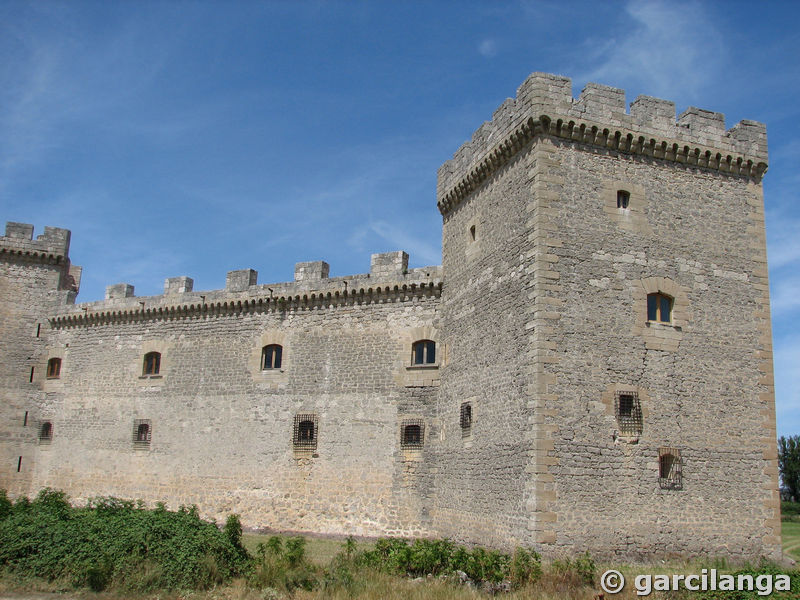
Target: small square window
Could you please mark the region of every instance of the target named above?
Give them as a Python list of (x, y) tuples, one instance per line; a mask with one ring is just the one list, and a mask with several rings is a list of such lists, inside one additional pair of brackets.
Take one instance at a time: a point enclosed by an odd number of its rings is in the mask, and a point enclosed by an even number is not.
[(161, 354), (158, 352), (150, 352), (145, 354), (143, 362), (143, 376), (152, 376), (159, 375), (160, 373)]
[(51, 443), (53, 436), (53, 427), (51, 422), (47, 421), (41, 423), (39, 430), (39, 434), (38, 439), (40, 444), (47, 444)]
[(682, 461), (680, 449), (668, 447), (661, 447), (659, 450), (659, 484), (662, 489), (682, 489)]
[(49, 379), (55, 379), (60, 377), (61, 362), (62, 364), (61, 358), (52, 358), (48, 360), (47, 368), (47, 372), (46, 377)]
[(296, 450), (307, 450), (312, 451), (317, 448), (318, 432), (318, 418), (316, 414), (308, 413), (296, 414), (294, 419), (293, 438), (293, 445)]
[(638, 392), (634, 391), (621, 391), (616, 393), (615, 402), (615, 413), (619, 429), (621, 435), (626, 436), (634, 436), (641, 435), (643, 426), (642, 412)]
[(672, 313), (673, 299), (665, 294), (659, 293), (652, 293), (647, 295), (647, 320), (653, 322), (672, 323)]
[(401, 447), (406, 448), (421, 448), (424, 444), (424, 423), (422, 419), (406, 419), (402, 421), (401, 430)]
[(133, 444), (135, 449), (148, 449), (150, 446), (152, 430), (150, 419), (135, 419), (133, 425), (132, 438)]

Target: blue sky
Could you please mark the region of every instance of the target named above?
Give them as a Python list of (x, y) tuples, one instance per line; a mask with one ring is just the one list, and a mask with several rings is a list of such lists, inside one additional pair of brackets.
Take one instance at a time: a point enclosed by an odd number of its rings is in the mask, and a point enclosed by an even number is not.
[(405, 248), (414, 267), (441, 263), (441, 219), (435, 207), (435, 171), (533, 70), (571, 76), (574, 96), (590, 80), (626, 89), (628, 103), (641, 93), (673, 100), (679, 112), (691, 105), (725, 113), (728, 128), (743, 118), (767, 123), (771, 160), (765, 181), (779, 434), (800, 434), (800, 275), (800, 209), (796, 202), (800, 143), (792, 135), (800, 116), (800, 29), (800, 4), (736, 2), (165, 2), (2, 2), (0, 14), (0, 219), (35, 223), (37, 235), (46, 224), (72, 229), (72, 261), (85, 267), (79, 301), (101, 299), (106, 285), (124, 281), (135, 285), (137, 295), (161, 294), (165, 277), (189, 275), (198, 289), (222, 289), (228, 269), (255, 268), (262, 283), (292, 280), (294, 262), (321, 259), (330, 262), (332, 276), (368, 272), (370, 253)]

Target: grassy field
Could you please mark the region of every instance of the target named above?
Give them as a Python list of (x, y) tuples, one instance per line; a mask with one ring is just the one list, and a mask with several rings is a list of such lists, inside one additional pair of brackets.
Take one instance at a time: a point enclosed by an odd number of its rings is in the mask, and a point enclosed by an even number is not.
[(788, 554), (797, 561), (800, 561), (800, 522), (794, 521), (784, 521), (782, 524), (782, 535), (784, 552)]

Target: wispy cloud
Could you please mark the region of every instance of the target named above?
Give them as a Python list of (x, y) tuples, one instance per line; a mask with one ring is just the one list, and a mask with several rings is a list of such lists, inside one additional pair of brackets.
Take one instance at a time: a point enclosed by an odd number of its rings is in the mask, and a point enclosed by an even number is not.
[(491, 58), (497, 55), (497, 45), (494, 39), (485, 39), (480, 42), (478, 48), (478, 52), (483, 56), (487, 58)]
[(677, 89), (692, 97), (708, 84), (710, 74), (717, 72), (720, 57), (725, 55), (723, 37), (711, 20), (705, 16), (703, 4), (630, 0), (626, 6), (626, 12), (633, 26), (621, 26), (608, 37), (592, 38), (586, 46), (594, 48), (594, 66), (575, 80), (621, 83), (627, 85), (631, 82), (646, 90), (648, 94), (669, 98), (676, 96)]
[(406, 227), (399, 226), (383, 221), (376, 221), (369, 224), (369, 229), (380, 237), (394, 245), (399, 249), (402, 249), (409, 253), (410, 257), (414, 257), (416, 263), (420, 262), (425, 265), (437, 265), (441, 264), (441, 253), (440, 248), (436, 245), (429, 242), (431, 240), (411, 235)]

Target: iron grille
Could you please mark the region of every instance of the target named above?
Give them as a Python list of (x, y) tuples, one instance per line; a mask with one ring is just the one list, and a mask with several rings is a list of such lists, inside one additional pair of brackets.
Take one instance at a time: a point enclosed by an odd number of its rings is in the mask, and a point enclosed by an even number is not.
[(662, 489), (682, 489), (682, 461), (680, 449), (669, 447), (659, 447), (659, 484)]
[(39, 433), (38, 440), (40, 444), (50, 444), (52, 440), (53, 436), (53, 428), (52, 423), (48, 421), (45, 421), (40, 424), (39, 429)]
[(421, 419), (403, 419), (401, 426), (401, 446), (405, 448), (421, 448), (424, 443), (424, 421)]
[(467, 437), (471, 435), (472, 419), (472, 410), (471, 403), (467, 402), (461, 404), (460, 411), (460, 428), (461, 426), (462, 437)]
[(318, 431), (318, 418), (316, 414), (310, 413), (295, 414), (294, 420), (293, 437), (293, 444), (295, 449), (310, 450), (314, 451), (317, 447)]
[(135, 449), (146, 449), (150, 446), (152, 430), (151, 421), (148, 419), (134, 419), (132, 433), (132, 441)]
[(615, 413), (621, 435), (641, 435), (643, 428), (642, 412), (638, 392), (634, 391), (617, 391), (615, 398)]

